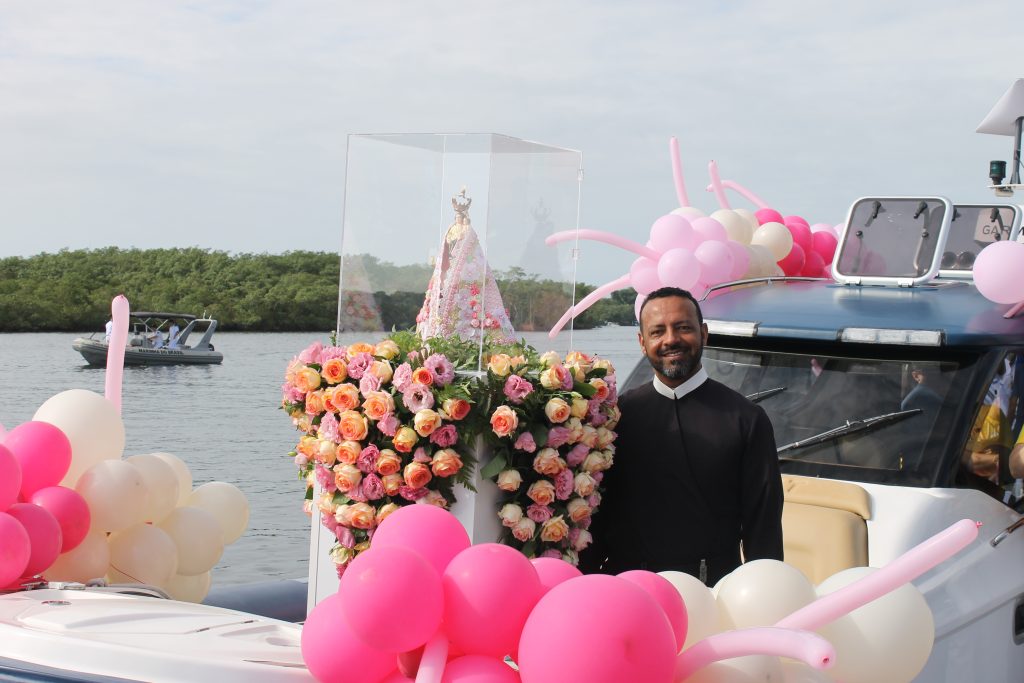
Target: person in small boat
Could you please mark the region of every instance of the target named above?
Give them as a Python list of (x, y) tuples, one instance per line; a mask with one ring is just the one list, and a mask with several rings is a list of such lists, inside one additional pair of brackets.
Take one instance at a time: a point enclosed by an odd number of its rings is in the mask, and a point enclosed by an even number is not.
[(168, 333), (168, 348), (179, 348), (179, 342), (178, 338), (180, 333), (180, 328), (176, 322), (172, 321)]
[(113, 330), (113, 324), (112, 319), (108, 319), (108, 320), (105, 324), (105, 342), (109, 344)]
[(643, 354), (654, 369), (654, 381), (625, 393), (618, 401), (622, 416), (617, 428), (615, 464), (605, 475), (603, 501), (591, 527), (593, 544), (581, 554), (580, 567), (587, 572), (617, 573), (634, 569), (684, 571), (711, 585), (741, 564), (741, 547), (744, 560), (783, 559), (782, 523), (783, 492), (773, 428), (764, 410), (723, 384), (709, 378), (700, 361), (708, 333), (697, 300), (685, 290), (668, 286), (651, 292), (641, 307), (639, 340)]
[(165, 343), (165, 334), (159, 329), (155, 329), (150, 337), (151, 344), (154, 349), (160, 349), (164, 347)]

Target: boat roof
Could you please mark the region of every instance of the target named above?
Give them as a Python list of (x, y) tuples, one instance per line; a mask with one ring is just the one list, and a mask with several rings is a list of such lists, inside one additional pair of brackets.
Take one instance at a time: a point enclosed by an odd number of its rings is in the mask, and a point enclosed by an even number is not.
[[(996, 304), (984, 298), (970, 282), (934, 280), (926, 285), (913, 287), (844, 285), (828, 280), (790, 280), (781, 278), (764, 280), (747, 286), (731, 287), (711, 294), (700, 306), (712, 334), (753, 337), (829, 341), (872, 341), (876, 343), (914, 344), (936, 346), (996, 346), (1024, 343), (1024, 316), (1007, 319), (1002, 316), (1011, 306)], [(915, 330), (932, 334), (911, 335)], [(864, 338), (872, 332), (876, 333), (874, 339)]]
[(173, 319), (195, 320), (198, 318), (194, 315), (178, 313), (162, 312), (138, 312), (132, 311), (130, 315), (137, 318), (150, 318)]

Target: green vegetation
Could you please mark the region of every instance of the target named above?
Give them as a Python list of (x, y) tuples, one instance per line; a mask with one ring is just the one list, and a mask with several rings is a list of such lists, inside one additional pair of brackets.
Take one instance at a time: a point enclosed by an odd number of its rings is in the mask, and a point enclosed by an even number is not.
[[(111, 298), (122, 292), (136, 310), (156, 310), (209, 315), (218, 319), (223, 330), (266, 331), (329, 330), (335, 328), (338, 294), (339, 260), (335, 254), (303, 251), (280, 254), (232, 254), (195, 248), (142, 250), (111, 248), (70, 251), (0, 259), (0, 332), (27, 332), (101, 330), (109, 315)], [(413, 328), (431, 272), (427, 265), (398, 266), (366, 255), (358, 257), (367, 287), (385, 328)], [(495, 276), (516, 330), (546, 329), (554, 324), (572, 301), (563, 283), (539, 279), (516, 267)], [(609, 323), (632, 325), (634, 290), (623, 290), (603, 299), (577, 319), (576, 328), (587, 328)], [(590, 285), (577, 284), (577, 301), (595, 288)]]

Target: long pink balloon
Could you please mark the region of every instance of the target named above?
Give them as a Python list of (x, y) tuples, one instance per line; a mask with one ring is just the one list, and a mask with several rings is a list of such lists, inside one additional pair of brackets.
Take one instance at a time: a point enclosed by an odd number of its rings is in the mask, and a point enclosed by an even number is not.
[(714, 160), (711, 160), (708, 167), (711, 183), (708, 187), (708, 191), (713, 191), (722, 209), (729, 209), (731, 208), (723, 188), (719, 174), (717, 164)]
[(549, 332), (549, 338), (554, 338), (561, 330), (566, 325), (568, 321), (583, 312), (597, 301), (611, 292), (631, 286), (631, 277), (628, 273), (612, 281), (600, 286), (566, 311), (556, 324)]
[(437, 633), (425, 646), (414, 683), (440, 683), (446, 665), (449, 648), (448, 638), (441, 633)]
[(770, 208), (770, 205), (750, 190), (736, 182), (731, 180), (725, 180), (721, 182), (722, 188), (731, 189), (740, 194), (760, 208)]
[(783, 628), (815, 630), (911, 581), (963, 549), (977, 538), (980, 523), (967, 519), (963, 519), (904, 553), (884, 567), (834, 592), (820, 598), (778, 622), (775, 627)]
[(122, 386), (125, 349), (127, 342), (130, 306), (128, 300), (122, 295), (118, 295), (112, 301), (111, 309), (113, 327), (108, 345), (105, 379), (105, 398), (116, 406), (120, 413), (122, 405)]
[[(1014, 317), (1024, 309), (1024, 300), (1012, 306), (1004, 315), (1003, 318), (1009, 319)], [(2, 427), (0, 427), (0, 434), (2, 434)]]
[(607, 232), (588, 229), (561, 231), (548, 236), (544, 241), (549, 247), (561, 242), (576, 239), (577, 237), (607, 243), (652, 259), (656, 261), (660, 258), (660, 253), (650, 248), (625, 238)]
[(680, 203), (680, 207), (690, 207), (691, 205), (686, 190), (681, 161), (678, 139), (674, 136), (669, 140), (671, 162), (672, 166), (674, 181), (678, 199)]
[(710, 636), (698, 642), (677, 656), (674, 680), (678, 682), (685, 681), (691, 674), (716, 661), (750, 655), (768, 655), (799, 659), (815, 669), (826, 669), (834, 664), (835, 652), (833, 646), (824, 638), (808, 631), (793, 630), (774, 627), (759, 627), (728, 631)]

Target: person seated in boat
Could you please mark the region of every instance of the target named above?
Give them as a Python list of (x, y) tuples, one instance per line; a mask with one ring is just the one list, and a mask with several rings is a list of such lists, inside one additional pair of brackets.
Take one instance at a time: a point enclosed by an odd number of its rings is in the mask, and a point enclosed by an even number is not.
[(1010, 489), (1015, 478), (1024, 473), (1022, 464), (1013, 465), (1013, 452), (1016, 448), (1011, 422), (1018, 400), (1014, 387), (1014, 369), (1013, 358), (1008, 356), (995, 374), (982, 405), (976, 416), (967, 445), (961, 459), (961, 467), (957, 475), (957, 484), (982, 490), (990, 495), (1007, 503), (1011, 502)]
[(179, 348), (179, 342), (178, 338), (180, 333), (180, 329), (177, 323), (172, 321), (168, 333), (168, 348)]
[(108, 320), (105, 324), (105, 342), (109, 344), (113, 330), (113, 324), (112, 319), (108, 319)]
[(160, 329), (156, 329), (150, 337), (152, 348), (156, 349), (160, 349), (164, 347), (165, 343), (165, 337), (164, 333)]
[(919, 409), (929, 417), (934, 417), (942, 403), (942, 398), (934, 388), (936, 368), (916, 363), (911, 365), (910, 376), (916, 384), (901, 402), (900, 409), (905, 410)]

